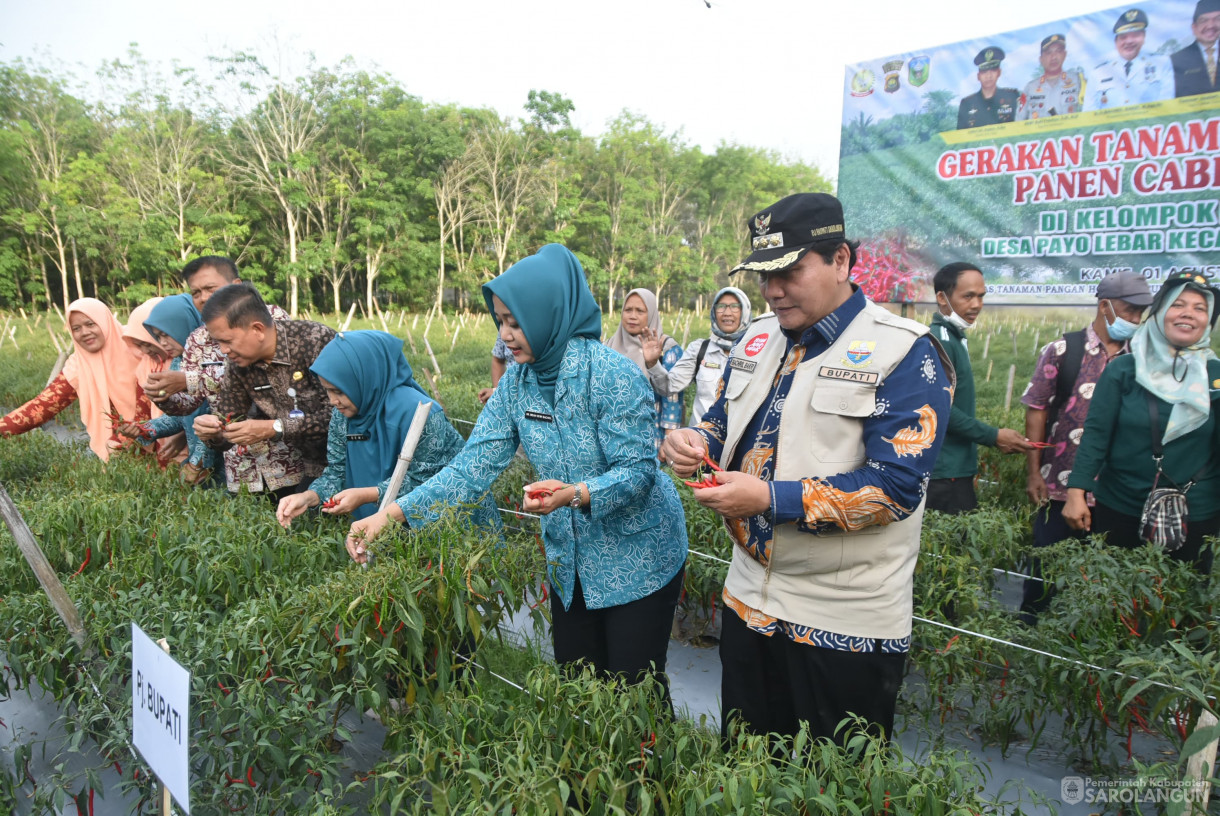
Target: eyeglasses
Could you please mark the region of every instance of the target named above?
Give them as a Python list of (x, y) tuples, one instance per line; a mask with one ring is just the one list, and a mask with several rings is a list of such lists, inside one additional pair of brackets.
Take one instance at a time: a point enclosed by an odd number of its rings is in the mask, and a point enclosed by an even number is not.
[(736, 304), (723, 303), (715, 305), (714, 310), (717, 313), (723, 313), (732, 311), (735, 312), (741, 312), (742, 308), (741, 304)]

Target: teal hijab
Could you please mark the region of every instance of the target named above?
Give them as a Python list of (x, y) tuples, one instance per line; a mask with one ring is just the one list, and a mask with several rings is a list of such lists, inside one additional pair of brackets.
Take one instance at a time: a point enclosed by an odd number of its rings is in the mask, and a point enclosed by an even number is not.
[(600, 340), (602, 328), (601, 312), (590, 291), (580, 262), (570, 250), (560, 244), (547, 244), (536, 253), (517, 262), (502, 274), (482, 287), (488, 309), (495, 315), (491, 296), (499, 297), (524, 333), (535, 359), (526, 365), (535, 372), (541, 392), (552, 404), (561, 363), (569, 341), (576, 336)]
[[(431, 400), (414, 380), (412, 370), (403, 353), (403, 340), (384, 332), (370, 330), (339, 333), (319, 354), (309, 369), (336, 387), (353, 403), (359, 413), (347, 421), (348, 439), (346, 447), (345, 488), (376, 486), (391, 476), (417, 406)], [(352, 515), (358, 520), (376, 512), (376, 504), (361, 505)]]
[(1206, 331), (1194, 345), (1183, 348), (1172, 345), (1165, 336), (1164, 323), (1167, 313), (1182, 288), (1189, 288), (1201, 293), (1207, 301), (1209, 328), (1214, 318), (1216, 305), (1214, 290), (1203, 284), (1173, 280), (1162, 285), (1152, 306), (1152, 314), (1140, 325), (1131, 341), (1131, 350), (1134, 358), (1137, 383), (1159, 398), (1173, 405), (1162, 442), (1167, 443), (1188, 433), (1207, 422), (1211, 406), (1207, 362), (1215, 357), (1210, 347), (1210, 331)]
[(180, 294), (163, 298), (153, 309), (143, 325), (146, 329), (168, 335), (180, 345), (185, 346), (189, 335), (202, 324), (201, 316), (189, 294)]

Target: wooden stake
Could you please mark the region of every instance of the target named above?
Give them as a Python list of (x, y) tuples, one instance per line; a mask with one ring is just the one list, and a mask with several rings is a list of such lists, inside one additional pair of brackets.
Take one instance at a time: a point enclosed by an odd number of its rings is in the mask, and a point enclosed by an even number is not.
[(351, 305), (344, 322), (338, 332), (343, 332), (347, 331), (353, 318), (354, 312), (358, 304), (358, 300)]
[(63, 325), (66, 326), (67, 322), (66, 318), (63, 313), (60, 309), (57, 303), (52, 303), (52, 305), (59, 317)]
[(989, 351), (989, 347), (991, 336), (989, 333), (985, 338), (984, 348), (982, 354), (982, 359), (988, 359)]
[(400, 311), (397, 323), (397, 327), (401, 329), (405, 315), (405, 311)]
[(27, 560), (51, 602), (52, 606), (63, 621), (73, 639), (81, 650), (87, 654), (91, 651), (88, 636), (78, 610), (66, 592), (56, 573), (47, 560), (37, 541), (4, 487), (0, 483), (0, 513), (9, 529), (13, 539)]
[[(424, 334), (424, 343), (427, 351), (432, 362), (436, 377), (438, 379), (442, 376), (440, 367), (435, 357), (426, 333)], [(438, 396), (438, 402), (440, 401)]]
[(45, 388), (47, 386), (61, 373), (68, 357), (67, 353), (61, 350), (58, 354), (56, 361), (47, 380)]
[[(171, 816), (172, 812), (172, 805), (171, 794), (168, 788), (160, 778), (156, 779), (160, 783), (162, 791), (161, 806), (161, 813), (165, 816)], [(170, 654), (170, 647), (166, 638), (160, 638), (155, 642), (166, 654)]]
[(1036, 329), (1034, 337), (1033, 349), (1033, 353), (1037, 354), (1039, 347), (1040, 329)]
[(452, 337), (450, 352), (451, 354), (454, 350), (455, 346), (462, 327), (459, 325), (455, 327), (455, 330)]
[(1016, 366), (1014, 364), (1009, 367), (1004, 407), (1005, 415), (1010, 410), (1015, 376)]
[(447, 410), (440, 396), (439, 390), (432, 372), (426, 365), (423, 369), (430, 388), (437, 403), (441, 408), (447, 412)]
[(1014, 357), (1015, 357), (1019, 354), (1017, 338), (1017, 331), (1013, 330), (1011, 334), (1012, 344), (1012, 349)]
[[(1187, 761), (1185, 780), (1194, 782), (1200, 792), (1198, 797), (1191, 796), (1189, 800), (1193, 806), (1190, 812), (1206, 813), (1210, 792), (1210, 784), (1208, 780), (1212, 777), (1217, 751), (1217, 741), (1213, 740), (1199, 752), (1190, 756)], [(1200, 713), (1195, 729), (1209, 728), (1218, 724), (1216, 716), (1204, 709)]]
[(411, 328), (413, 330), (416, 328), (419, 317), (419, 313), (416, 313), (412, 321)]
[(425, 402), (417, 405), (388, 486), (379, 509), (383, 511), (396, 501), (401, 485), (423, 432), (432, 406), (431, 402)]
[(994, 359), (989, 360), (987, 373), (986, 378), (987, 383), (990, 381), (994, 364)]
[(417, 354), (417, 350), (413, 340), (411, 332), (408, 330), (406, 333), (406, 338), (409, 345), (411, 349), (413, 355)]

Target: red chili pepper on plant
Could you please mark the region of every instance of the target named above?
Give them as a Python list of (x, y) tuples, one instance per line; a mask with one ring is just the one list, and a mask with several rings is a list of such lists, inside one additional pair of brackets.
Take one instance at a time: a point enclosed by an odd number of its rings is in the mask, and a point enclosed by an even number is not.
[(87, 546), (85, 557), (85, 559), (76, 572), (73, 573), (71, 577), (75, 577), (83, 572), (83, 571), (89, 563), (91, 558), (91, 547)]

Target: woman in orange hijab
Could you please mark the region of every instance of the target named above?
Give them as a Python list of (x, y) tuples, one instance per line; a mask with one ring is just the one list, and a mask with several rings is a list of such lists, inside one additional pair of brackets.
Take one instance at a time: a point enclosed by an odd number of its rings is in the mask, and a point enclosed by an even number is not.
[(150, 403), (137, 384), (137, 356), (123, 339), (123, 328), (106, 305), (94, 298), (80, 298), (69, 305), (66, 315), (76, 351), (68, 358), (62, 372), (37, 397), (0, 419), (0, 436), (20, 434), (45, 424), (75, 401), (80, 400), (80, 414), (89, 436), (89, 447), (103, 462), (108, 461), (111, 450), (129, 443), (114, 430), (109, 414), (114, 411), (125, 421), (143, 421), (150, 418)]

